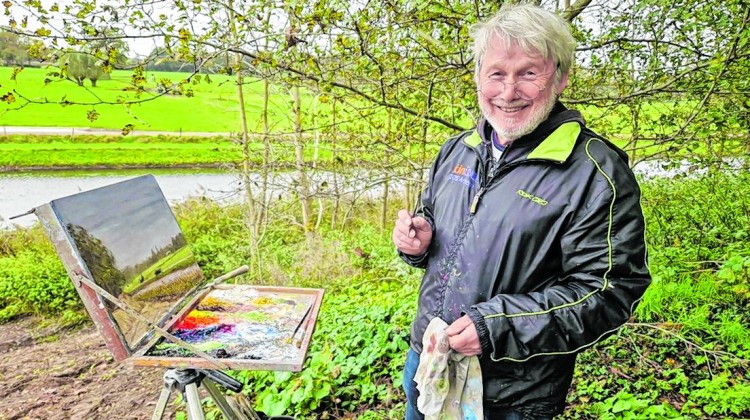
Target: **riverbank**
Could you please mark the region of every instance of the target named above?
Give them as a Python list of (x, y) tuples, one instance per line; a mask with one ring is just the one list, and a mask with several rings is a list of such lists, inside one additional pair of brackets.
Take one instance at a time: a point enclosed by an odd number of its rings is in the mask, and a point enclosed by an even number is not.
[[(122, 130), (117, 130), (101, 128), (79, 127), (50, 127), (28, 126), (4, 126), (0, 128), (2, 136), (71, 136), (71, 137), (83, 135), (110, 136), (123, 136)], [(142, 130), (131, 130), (127, 134), (134, 137), (143, 136), (191, 137), (226, 138), (231, 137), (236, 135), (236, 133), (226, 132), (212, 132), (182, 131), (173, 132)]]
[(222, 163), (210, 163), (208, 164), (176, 164), (171, 166), (155, 165), (108, 165), (70, 166), (61, 165), (55, 166), (22, 166), (24, 167), (14, 166), (0, 167), (0, 173), (12, 173), (16, 174), (25, 173), (62, 173), (79, 172), (83, 170), (96, 172), (103, 171), (128, 171), (151, 170), (208, 170), (212, 169), (219, 170), (225, 170), (234, 169), (236, 165), (230, 165)]
[(0, 202), (0, 228), (28, 227), (37, 221), (33, 215), (11, 220), (11, 217), (25, 213), (35, 207), (59, 198), (148, 174), (154, 175), (167, 200), (172, 204), (182, 202), (193, 197), (203, 197), (219, 203), (228, 203), (237, 202), (241, 199), (239, 175), (234, 171), (223, 168), (213, 169), (142, 168), (118, 170), (61, 170), (48, 169), (41, 171), (19, 171), (0, 173), (0, 194), (3, 198)]
[[(232, 137), (195, 137), (158, 134), (153, 136), (123, 136), (89, 135), (64, 136), (52, 135), (26, 136), (22, 135), (0, 136), (0, 173), (23, 170), (160, 168), (238, 167), (247, 164), (252, 168), (266, 166), (275, 170), (295, 167), (298, 159), (295, 141), (289, 134), (275, 135), (266, 145), (261, 135), (254, 135), (247, 147), (247, 155), (239, 139)], [(361, 166), (375, 166), (381, 164), (379, 154), (387, 151), (379, 147), (371, 149), (354, 146), (343, 147), (314, 137), (308, 133), (303, 136), (302, 158), (308, 165), (318, 167), (334, 167), (349, 163)], [(430, 145), (426, 152), (413, 154), (412, 160), (420, 156), (426, 159), (432, 157), (433, 149)]]
[(50, 169), (145, 168), (156, 167), (217, 167), (237, 164), (241, 159), (241, 149), (235, 144), (228, 142), (160, 142), (156, 141), (144, 142), (108, 142), (104, 141), (95, 143), (70, 142), (63, 139), (52, 139), (46, 142), (0, 142), (0, 170), (7, 171)]

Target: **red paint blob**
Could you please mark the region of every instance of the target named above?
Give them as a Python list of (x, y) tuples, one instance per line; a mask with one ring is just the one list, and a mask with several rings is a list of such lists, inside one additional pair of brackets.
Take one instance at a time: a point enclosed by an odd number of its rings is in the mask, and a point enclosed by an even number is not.
[(218, 317), (205, 312), (199, 311), (192, 311), (176, 325), (176, 328), (182, 330), (189, 330), (201, 328), (212, 325), (215, 325), (219, 321)]

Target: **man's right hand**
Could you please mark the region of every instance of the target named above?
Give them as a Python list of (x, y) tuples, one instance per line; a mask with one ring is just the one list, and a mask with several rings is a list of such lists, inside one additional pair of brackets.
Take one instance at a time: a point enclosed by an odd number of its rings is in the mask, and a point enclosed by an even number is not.
[(392, 235), (392, 240), (399, 251), (405, 254), (416, 256), (424, 254), (427, 250), (432, 238), (432, 228), (428, 221), (422, 217), (413, 217), (407, 210), (403, 209), (398, 212), (398, 218), (395, 224)]

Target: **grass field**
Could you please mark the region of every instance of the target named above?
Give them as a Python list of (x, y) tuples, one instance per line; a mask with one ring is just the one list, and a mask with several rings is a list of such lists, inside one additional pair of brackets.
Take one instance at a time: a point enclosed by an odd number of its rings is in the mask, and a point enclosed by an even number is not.
[[(24, 169), (112, 169), (131, 168), (230, 167), (241, 163), (243, 155), (241, 146), (235, 141), (226, 137), (221, 137), (99, 136), (0, 136), (0, 172)], [(277, 168), (292, 167), (295, 158), (294, 145), (286, 138), (275, 138), (270, 149), (270, 158)], [(332, 165), (332, 145), (322, 141), (316, 151), (312, 140), (305, 138), (307, 145), (303, 152), (306, 161), (322, 165)], [(341, 150), (337, 162), (342, 163), (367, 159), (375, 159), (373, 151), (363, 152), (353, 149), (346, 156)], [(263, 165), (263, 143), (256, 141), (249, 144), (249, 164), (256, 166)], [(420, 151), (414, 151), (414, 156), (418, 156)]]
[[(208, 166), (238, 162), (242, 157), (235, 138), (198, 139), (182, 132), (235, 133), (240, 132), (240, 117), (235, 78), (223, 75), (196, 75), (196, 82), (189, 85), (193, 95), (158, 95), (155, 88), (164, 78), (176, 82), (188, 77), (190, 73), (150, 72), (144, 74), (150, 91), (140, 96), (142, 102), (126, 106), (118, 103), (137, 100), (130, 89), (132, 72), (115, 71), (109, 80), (99, 80), (96, 89), (87, 80), (83, 88), (73, 82), (48, 75), (56, 69), (25, 68), (13, 77), (14, 69), (0, 66), (0, 96), (13, 97), (11, 102), (0, 102), (0, 126), (76, 127), (121, 130), (128, 125), (135, 131), (163, 131), (170, 134), (156, 137), (110, 136), (0, 136), (0, 171), (21, 168), (90, 168)], [(655, 156), (679, 159), (694, 156), (741, 156), (748, 148), (741, 139), (727, 139), (715, 134), (715, 127), (697, 117), (687, 131), (681, 132), (680, 127), (696, 109), (695, 101), (643, 103), (636, 108), (620, 105), (604, 109), (591, 105), (577, 105), (592, 129), (625, 149), (637, 149), (636, 156)], [(381, 108), (355, 109), (356, 98), (349, 98), (349, 104), (336, 108), (336, 147), (351, 148), (351, 156), (346, 159), (344, 149), (337, 153), (342, 160), (362, 161), (362, 151), (372, 147), (385, 132), (386, 111)], [(270, 142), (280, 147), (272, 160), (291, 161), (294, 153), (289, 134), (293, 131), (291, 96), (285, 87), (273, 86), (269, 99), (269, 131), (278, 136)], [(325, 154), (332, 142), (327, 125), (332, 121), (330, 104), (324, 98), (302, 90), (302, 105), (305, 154), (309, 157), (313, 136), (321, 145), (319, 152)], [(261, 133), (262, 82), (249, 78), (243, 87), (249, 132)], [(442, 144), (452, 132), (436, 125), (429, 130), (430, 144)], [(391, 137), (400, 136), (404, 144), (398, 145), (389, 140), (385, 142), (396, 149), (402, 149), (407, 142), (417, 148), (421, 147), (411, 137), (415, 134), (404, 127), (404, 134), (390, 132)], [(253, 152), (263, 149), (257, 134), (251, 138)], [(634, 115), (638, 115), (637, 143), (631, 142), (635, 126)], [(257, 153), (250, 158), (253, 163), (260, 163), (261, 155)], [(678, 133), (681, 140), (660, 141)], [(60, 101), (76, 101), (77, 105), (61, 106)], [(732, 125), (730, 132), (741, 132), (741, 127)], [(91, 112), (97, 113), (97, 119), (89, 120)], [(53, 81), (45, 84), (46, 77)]]
[(229, 142), (217, 142), (213, 143), (158, 143), (154, 144), (130, 143), (78, 144), (74, 143), (56, 142), (44, 144), (0, 143), (0, 169), (27, 168), (82, 168), (101, 167), (108, 168), (139, 167), (210, 166), (223, 164), (228, 165), (241, 161), (242, 154), (238, 146)]
[[(155, 88), (158, 80), (167, 79), (177, 82), (189, 76), (189, 73), (146, 72), (147, 86), (153, 87), (153, 91), (142, 95), (138, 99), (128, 88), (133, 86), (131, 82), (132, 72), (124, 71), (114, 71), (109, 80), (99, 80), (95, 89), (87, 79), (82, 88), (72, 81), (57, 78), (47, 75), (57, 69), (25, 68), (12, 79), (13, 69), (8, 67), (0, 67), (0, 95), (13, 94), (15, 101), (11, 103), (0, 103), (0, 126), (82, 127), (119, 129), (131, 123), (135, 130), (214, 132), (240, 132), (240, 118), (235, 77), (220, 75), (211, 75), (208, 83), (204, 75), (200, 75), (201, 82), (189, 85), (195, 95), (158, 95)], [(263, 85), (260, 81), (248, 78), (243, 87), (249, 130), (259, 132)], [(292, 125), (287, 116), (290, 98), (289, 94), (280, 88), (274, 88), (269, 101), (269, 117), (271, 126), (277, 130), (288, 130)], [(93, 108), (100, 115), (92, 122), (87, 116)], [(82, 105), (61, 106), (60, 101), (76, 102)], [(303, 106), (314, 100), (311, 96), (303, 96)], [(143, 102), (126, 106), (117, 102), (131, 102), (137, 100)], [(51, 102), (38, 104), (27, 101)], [(45, 85), (45, 79), (52, 79), (49, 83)]]
[[(139, 288), (144, 287), (161, 277), (166, 276), (176, 270), (187, 267), (194, 263), (195, 259), (189, 247), (185, 246), (157, 261), (149, 267), (141, 272), (135, 274), (123, 288), (123, 292), (130, 293)], [(159, 272), (157, 275), (157, 269)]]

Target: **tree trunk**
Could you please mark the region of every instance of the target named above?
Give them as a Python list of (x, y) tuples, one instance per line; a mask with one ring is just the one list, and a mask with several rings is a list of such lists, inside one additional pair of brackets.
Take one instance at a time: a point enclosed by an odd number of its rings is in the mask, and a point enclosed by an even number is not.
[[(262, 278), (262, 261), (260, 257), (259, 246), (261, 240), (260, 233), (260, 222), (255, 210), (259, 207), (254, 195), (251, 182), (250, 140), (245, 106), (243, 84), (244, 84), (243, 69), (243, 56), (237, 53), (236, 57), (235, 67), (237, 89), (236, 89), (239, 105), (242, 154), (242, 169), (241, 178), (245, 196), (244, 220), (249, 227), (251, 254), (254, 258), (251, 265), (254, 269), (253, 271), (256, 277)], [(235, 24), (235, 18), (232, 5), (232, 1), (230, 0), (228, 4), (229, 8), (229, 20), (231, 23), (231, 33), (236, 36), (237, 32)], [(227, 54), (227, 66), (229, 66), (229, 57)]]
[(242, 62), (241, 64), (242, 57), (238, 53), (237, 58), (237, 68), (236, 75), (237, 91), (241, 123), (242, 165), (242, 172), (241, 177), (245, 195), (246, 207), (245, 211), (247, 216), (246, 219), (250, 226), (252, 235), (257, 235), (258, 231), (256, 224), (256, 203), (252, 188), (250, 176), (251, 167), (249, 145), (249, 138), (247, 124), (247, 117), (245, 107), (243, 87)]
[(336, 105), (336, 97), (334, 96), (332, 100), (331, 111), (331, 122), (332, 126), (331, 139), (331, 161), (332, 179), (334, 198), (331, 220), (331, 226), (334, 230), (336, 228), (338, 215), (340, 207), (340, 199), (338, 172), (339, 166), (337, 162), (338, 157), (337, 154), (337, 133), (336, 116), (337, 112)]
[(268, 194), (268, 188), (270, 161), (271, 155), (270, 130), (268, 115), (270, 91), (269, 92), (270, 83), (268, 79), (264, 78), (263, 82), (264, 86), (261, 115), (263, 130), (263, 159), (261, 171), (260, 200), (262, 204), (258, 207), (258, 211), (256, 215), (256, 223), (259, 225), (264, 222), (268, 214), (267, 209), (269, 201)]
[[(257, 206), (256, 221), (257, 226), (264, 226), (268, 222), (268, 218), (270, 202), (270, 195), (268, 192), (268, 186), (270, 177), (269, 172), (271, 165), (271, 145), (269, 117), (270, 83), (269, 77), (266, 73), (263, 78), (263, 93), (261, 114), (261, 118), (263, 133), (263, 151), (259, 200), (261, 204)], [(266, 10), (265, 21), (267, 26), (271, 18), (271, 8)], [(269, 38), (265, 38), (265, 49), (269, 49)]]
[(293, 101), (294, 131), (295, 131), (294, 141), (295, 151), (295, 163), (298, 183), (297, 192), (301, 204), (302, 216), (302, 224), (306, 233), (313, 231), (312, 214), (312, 199), (310, 191), (310, 185), (305, 166), (304, 153), (304, 143), (302, 128), (301, 102), (299, 86), (294, 86), (291, 90)]
[(632, 107), (632, 114), (633, 126), (630, 144), (631, 144), (630, 163), (631, 168), (635, 165), (636, 161), (637, 153), (638, 138), (640, 134), (640, 127), (639, 123), (640, 119), (640, 110), (637, 104)]
[[(389, 153), (386, 151), (383, 156), (384, 161), (383, 170), (385, 177), (383, 185), (383, 192), (381, 205), (380, 226), (381, 231), (384, 231), (388, 222), (387, 217), (389, 193), (390, 181), (390, 174)], [(385, 140), (386, 144), (393, 144), (392, 137), (393, 139), (392, 130), (392, 112), (387, 109), (386, 120), (386, 125)]]

